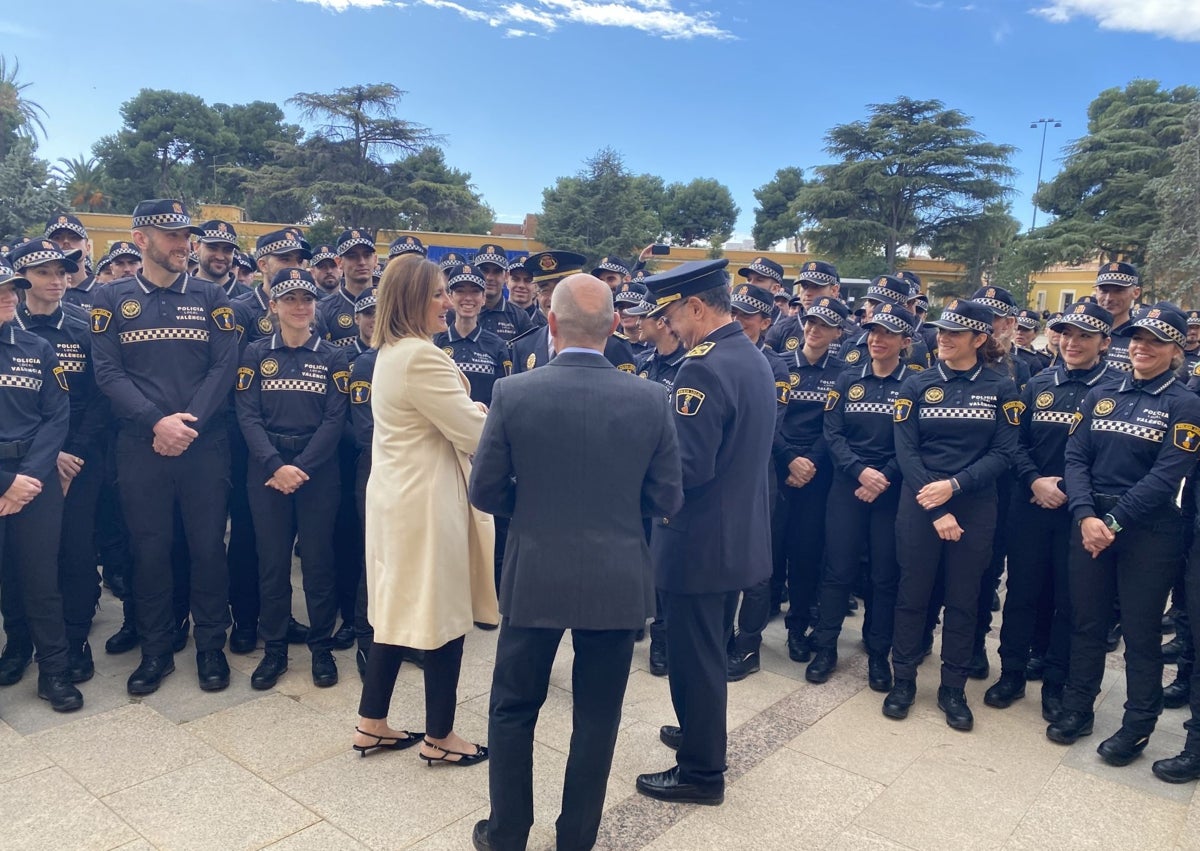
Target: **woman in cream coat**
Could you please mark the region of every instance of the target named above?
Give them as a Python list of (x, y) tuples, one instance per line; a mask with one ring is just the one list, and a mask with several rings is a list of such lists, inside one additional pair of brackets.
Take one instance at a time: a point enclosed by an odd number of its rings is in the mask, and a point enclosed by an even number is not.
[[(363, 756), (378, 748), (399, 750), (420, 743), (422, 760), (467, 766), (487, 759), (487, 747), (470, 744), (452, 731), (464, 636), (476, 622), (497, 624), (499, 615), (492, 577), (493, 521), (468, 503), (469, 455), (475, 451), (486, 416), (486, 408), (471, 401), (467, 382), (452, 360), (431, 342), (433, 335), (446, 329), (445, 315), (450, 305), (439, 266), (411, 254), (391, 261), (380, 282), (373, 345), (379, 350), (371, 390), (374, 421), (372, 468), (366, 491), (366, 568), (369, 622), (374, 626), (374, 643), (368, 657), (354, 746)], [(425, 650), (426, 733), (389, 728), (386, 718), (404, 647)]]

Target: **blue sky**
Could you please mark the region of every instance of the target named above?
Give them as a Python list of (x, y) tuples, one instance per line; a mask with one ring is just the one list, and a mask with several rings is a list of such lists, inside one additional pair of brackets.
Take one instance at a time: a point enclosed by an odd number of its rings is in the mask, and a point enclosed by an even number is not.
[(7, 5), (0, 26), (0, 54), (19, 59), (28, 94), (49, 113), (40, 154), (50, 159), (86, 153), (95, 139), (120, 127), (119, 106), (143, 87), (185, 90), (213, 102), (284, 101), (297, 91), (329, 91), (342, 85), (388, 81), (405, 90), (404, 116), (445, 136), (448, 163), (468, 171), (502, 222), (540, 210), (542, 190), (605, 145), (618, 149), (632, 171), (656, 173), (669, 182), (709, 176), (728, 184), (741, 210), (738, 234), (747, 234), (753, 221), (754, 190), (783, 166), (812, 167), (828, 161), (821, 138), (830, 126), (864, 117), (867, 104), (904, 96), (939, 99), (975, 118), (975, 127), (992, 140), (1017, 146), (1014, 215), (1029, 225), (1041, 134), (1028, 126), (1033, 118), (1056, 117), (1064, 126), (1049, 131), (1043, 178), (1054, 175), (1063, 146), (1086, 131), (1086, 104), (1103, 89), (1143, 76), (1169, 85), (1200, 84), (1200, 3), (1195, 0), (593, 0), (113, 0), (59, 0), (51, 12), (36, 4)]

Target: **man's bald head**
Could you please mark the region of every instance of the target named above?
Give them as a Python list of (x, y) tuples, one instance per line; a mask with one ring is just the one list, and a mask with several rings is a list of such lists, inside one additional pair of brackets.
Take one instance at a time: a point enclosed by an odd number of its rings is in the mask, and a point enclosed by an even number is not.
[(590, 348), (603, 351), (608, 337), (612, 334), (619, 320), (614, 308), (612, 292), (608, 285), (596, 277), (586, 274), (575, 274), (564, 279), (554, 288), (548, 318), (550, 330), (556, 350), (572, 347)]

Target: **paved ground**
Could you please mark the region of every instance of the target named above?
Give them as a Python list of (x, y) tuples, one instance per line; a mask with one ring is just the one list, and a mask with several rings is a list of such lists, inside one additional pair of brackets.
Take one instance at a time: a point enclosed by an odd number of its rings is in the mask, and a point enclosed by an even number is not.
[[(858, 616), (847, 621), (838, 673), (823, 687), (803, 682), (803, 668), (787, 660), (781, 622), (770, 626), (761, 672), (729, 688), (729, 782), (724, 807), (663, 805), (634, 793), (635, 775), (671, 766), (672, 754), (657, 741), (658, 725), (673, 722), (666, 681), (647, 674), (647, 644), (636, 647), (601, 835), (601, 849), (675, 851), (795, 848), (862, 849), (1200, 849), (1200, 799), (1195, 784), (1171, 786), (1152, 777), (1150, 762), (1181, 750), (1183, 710), (1167, 711), (1144, 758), (1124, 770), (1106, 767), (1094, 747), (1119, 725), (1123, 688), (1119, 659), (1112, 655), (1094, 735), (1067, 749), (1045, 740), (1036, 683), (1025, 700), (1002, 712), (982, 705), (983, 682), (968, 688), (977, 728), (968, 735), (948, 729), (935, 705), (936, 663), (925, 663), (914, 712), (902, 723), (880, 716), (881, 697), (866, 688)], [(229, 690), (207, 695), (197, 689), (192, 646), (177, 656), (177, 670), (155, 696), (131, 700), (123, 688), (137, 656), (105, 657), (101, 644), (119, 623), (120, 606), (106, 594), (96, 624), (97, 676), (83, 687), (87, 704), (80, 712), (60, 716), (36, 698), (33, 673), (0, 693), (0, 847), (7, 849), (241, 849), (469, 849), (471, 827), (487, 813), (487, 768), (427, 767), (410, 751), (359, 758), (349, 747), (360, 689), (350, 650), (337, 654), (343, 681), (331, 690), (312, 687), (306, 649), (292, 648), (292, 669), (270, 693), (252, 691), (248, 677), (262, 654), (229, 657), (235, 669)], [(558, 660), (536, 743), (537, 807), (530, 849), (551, 848), (570, 731), (570, 638)], [(482, 742), (496, 633), (475, 632), (467, 641), (460, 691), (459, 732)], [(419, 727), (423, 717), (420, 670), (404, 666), (390, 716), (398, 726)]]

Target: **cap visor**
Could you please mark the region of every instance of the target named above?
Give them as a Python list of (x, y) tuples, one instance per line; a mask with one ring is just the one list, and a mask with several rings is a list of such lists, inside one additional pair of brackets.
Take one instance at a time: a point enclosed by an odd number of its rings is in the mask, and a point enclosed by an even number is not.
[(829, 327), (840, 328), (842, 327), (841, 322), (830, 319), (818, 314), (810, 313), (806, 313), (802, 318), (802, 322), (817, 321)]
[(12, 284), (18, 289), (29, 289), (31, 285), (29, 281), (23, 277), (19, 276), (13, 276), (0, 281), (0, 286), (8, 284)]

